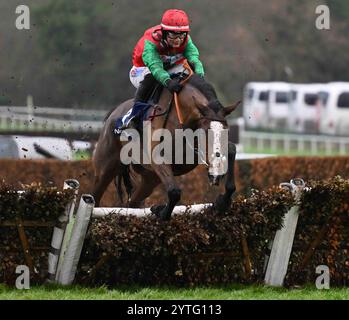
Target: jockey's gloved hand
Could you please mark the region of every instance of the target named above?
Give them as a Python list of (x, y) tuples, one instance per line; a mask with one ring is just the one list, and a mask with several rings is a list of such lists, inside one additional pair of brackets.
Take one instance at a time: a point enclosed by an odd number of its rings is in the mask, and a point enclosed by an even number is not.
[(166, 82), (166, 86), (168, 90), (172, 93), (176, 92), (176, 93), (180, 92), (183, 87), (179, 82), (177, 79), (170, 79)]

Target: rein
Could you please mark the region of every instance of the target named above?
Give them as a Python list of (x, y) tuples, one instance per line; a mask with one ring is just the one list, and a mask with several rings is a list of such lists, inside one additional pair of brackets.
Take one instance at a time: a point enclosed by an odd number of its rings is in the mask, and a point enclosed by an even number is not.
[[(178, 95), (175, 91), (174, 96), (174, 98), (177, 115), (180, 125), (181, 126), (183, 126), (183, 119), (182, 114), (180, 109), (180, 105), (178, 99)], [(182, 85), (188, 81), (193, 74), (193, 71), (187, 61), (187, 60), (183, 63), (183, 67), (187, 70), (189, 71), (189, 75), (179, 83)]]

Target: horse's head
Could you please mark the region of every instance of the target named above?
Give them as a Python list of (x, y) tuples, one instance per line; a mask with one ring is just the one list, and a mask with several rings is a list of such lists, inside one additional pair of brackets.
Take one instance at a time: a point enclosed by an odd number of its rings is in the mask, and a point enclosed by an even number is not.
[(228, 126), (225, 117), (235, 110), (240, 101), (230, 106), (225, 107), (220, 103), (212, 86), (206, 82), (201, 78), (194, 75), (188, 82), (181, 95), (181, 106), (183, 106), (185, 117), (185, 123), (193, 129), (202, 129), (206, 133), (205, 138), (205, 146), (200, 151), (201, 143), (198, 144), (198, 153), (199, 157), (204, 158), (208, 169), (208, 175), (210, 183), (217, 186), (226, 173), (228, 168), (228, 155), (229, 151), (228, 134)]
[[(229, 139), (229, 129), (225, 117), (236, 108), (239, 102), (226, 108), (221, 108), (217, 113), (211, 108), (210, 103), (206, 106), (204, 106), (197, 104), (196, 105), (202, 117), (199, 121), (199, 126), (205, 130), (208, 134), (207, 135), (206, 155), (208, 167), (208, 176), (211, 185), (218, 185), (221, 180), (226, 174), (228, 167)], [(216, 101), (212, 101), (211, 104), (217, 104), (218, 100)]]

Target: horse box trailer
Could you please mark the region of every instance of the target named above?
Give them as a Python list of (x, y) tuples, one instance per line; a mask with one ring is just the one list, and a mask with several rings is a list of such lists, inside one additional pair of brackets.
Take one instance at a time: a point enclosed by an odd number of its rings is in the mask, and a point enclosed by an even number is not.
[(320, 119), (320, 92), (327, 92), (327, 84), (291, 84), (291, 91), (289, 105), (289, 115), (287, 121), (289, 131), (299, 133), (304, 133), (315, 134), (319, 133)]
[(287, 127), (287, 120), (289, 113), (290, 86), (290, 84), (285, 82), (271, 82), (268, 84), (269, 88), (269, 93), (267, 105), (267, 129), (278, 129), (285, 130)]
[(328, 90), (320, 92), (320, 108), (321, 112), (320, 129), (320, 133), (331, 135), (349, 136), (349, 82), (332, 82), (328, 84)]
[(246, 84), (244, 89), (243, 104), (243, 116), (245, 123), (247, 129), (261, 128), (265, 128), (268, 122), (267, 117), (267, 103), (269, 95), (269, 87), (268, 83), (262, 82), (250, 82)]

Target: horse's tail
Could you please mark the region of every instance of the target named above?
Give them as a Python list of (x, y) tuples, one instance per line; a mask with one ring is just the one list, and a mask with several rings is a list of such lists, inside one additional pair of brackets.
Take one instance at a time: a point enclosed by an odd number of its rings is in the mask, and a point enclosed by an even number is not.
[(122, 204), (123, 202), (124, 204), (123, 197), (124, 193), (123, 191), (123, 187), (125, 188), (127, 195), (127, 203), (130, 198), (132, 193), (132, 188), (133, 190), (130, 174), (130, 169), (128, 165), (123, 165), (121, 171), (120, 175), (118, 175), (115, 179), (115, 183), (117, 191), (118, 196)]

